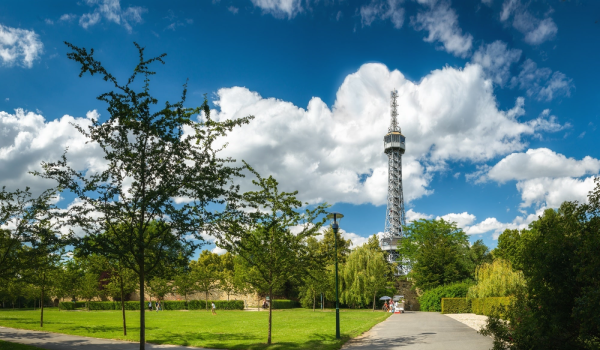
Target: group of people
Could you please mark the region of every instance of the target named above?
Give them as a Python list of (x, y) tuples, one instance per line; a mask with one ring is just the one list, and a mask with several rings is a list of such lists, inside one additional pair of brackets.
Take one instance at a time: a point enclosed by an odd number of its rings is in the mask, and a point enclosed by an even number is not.
[[(158, 311), (162, 311), (162, 305), (160, 301), (157, 301), (155, 304), (155, 309), (158, 313)], [(152, 304), (152, 303), (150, 300), (148, 303), (148, 307), (149, 311), (153, 311)]]
[(403, 303), (402, 303), (399, 301), (393, 302), (395, 301), (391, 300), (390, 299), (389, 304), (387, 300), (384, 303), (383, 307), (383, 311), (388, 312), (392, 312), (392, 313), (397, 311), (399, 312), (403, 312)]

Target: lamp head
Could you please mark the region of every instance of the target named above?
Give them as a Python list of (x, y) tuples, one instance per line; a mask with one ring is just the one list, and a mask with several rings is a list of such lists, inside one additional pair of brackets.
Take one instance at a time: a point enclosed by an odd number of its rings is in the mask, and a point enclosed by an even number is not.
[(327, 214), (327, 218), (331, 221), (332, 227), (332, 228), (337, 229), (339, 224), (339, 223), (344, 216), (343, 214), (335, 212), (334, 212)]

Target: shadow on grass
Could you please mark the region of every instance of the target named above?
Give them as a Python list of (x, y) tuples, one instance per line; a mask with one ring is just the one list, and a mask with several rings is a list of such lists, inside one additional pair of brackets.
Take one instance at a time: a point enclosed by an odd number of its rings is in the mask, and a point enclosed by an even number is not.
[(340, 345), (344, 343), (351, 338), (344, 334), (340, 340), (335, 339), (335, 336), (327, 335), (313, 335), (308, 340), (301, 342), (292, 342), (278, 341), (275, 337), (270, 347), (266, 343), (266, 336), (253, 336), (237, 333), (216, 333), (200, 332), (198, 333), (172, 334), (162, 334), (158, 336), (149, 336), (148, 342), (155, 344), (173, 344), (185, 346), (200, 346), (208, 348), (225, 349), (246, 349), (250, 350), (271, 349), (287, 349), (294, 350), (313, 349), (317, 350), (334, 349), (339, 349)]

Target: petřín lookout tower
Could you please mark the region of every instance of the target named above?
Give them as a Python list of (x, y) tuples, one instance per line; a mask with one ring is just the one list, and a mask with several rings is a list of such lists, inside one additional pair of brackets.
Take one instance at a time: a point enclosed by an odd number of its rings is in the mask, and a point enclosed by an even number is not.
[(391, 92), (391, 123), (388, 129), (388, 133), (384, 137), (384, 150), (388, 157), (388, 183), (387, 208), (384, 233), (380, 241), (381, 248), (388, 253), (388, 258), (390, 262), (397, 262), (399, 257), (396, 249), (403, 234), (402, 226), (405, 225), (405, 213), (403, 197), (402, 176), (402, 156), (405, 152), (405, 138), (401, 133), (397, 118), (398, 114), (397, 109), (397, 102), (398, 92), (395, 90)]

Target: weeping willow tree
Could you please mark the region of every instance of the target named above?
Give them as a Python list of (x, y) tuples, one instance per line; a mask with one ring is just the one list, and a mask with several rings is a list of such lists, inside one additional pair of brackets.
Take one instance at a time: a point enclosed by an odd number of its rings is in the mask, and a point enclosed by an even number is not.
[(502, 259), (497, 259), (490, 263), (485, 263), (476, 268), (475, 278), (477, 283), (469, 289), (467, 297), (472, 298), (501, 297), (513, 295), (520, 286), (524, 286), (525, 282), (524, 277), (522, 272), (513, 270), (510, 262)]
[(354, 250), (348, 257), (347, 261), (342, 270), (342, 291), (340, 300), (344, 303), (352, 305), (367, 305), (372, 301), (373, 312), (375, 310), (376, 296), (377, 292), (386, 286), (387, 279), (386, 272), (389, 271), (383, 252), (371, 250), (368, 245), (364, 245)]

